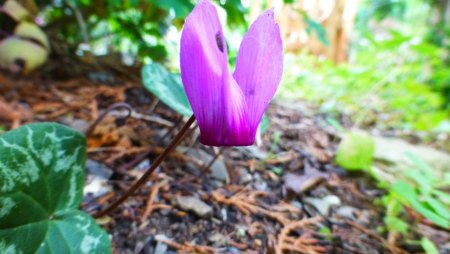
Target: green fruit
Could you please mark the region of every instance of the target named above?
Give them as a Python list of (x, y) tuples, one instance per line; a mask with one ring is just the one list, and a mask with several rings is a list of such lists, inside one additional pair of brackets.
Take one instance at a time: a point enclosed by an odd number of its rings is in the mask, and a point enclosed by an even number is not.
[(0, 42), (0, 66), (14, 72), (20, 72), (27, 73), (35, 69), (44, 64), (48, 57), (50, 46), (47, 36), (36, 24), (24, 21), (19, 23), (16, 27), (14, 32), (14, 36), (9, 37)]
[(6, 13), (12, 18), (16, 21), (19, 21), (17, 22), (27, 19), (30, 15), (30, 14), (27, 9), (26, 9), (21, 5), (17, 2), (13, 0), (9, 0), (5, 2), (2, 8), (3, 8), (4, 12)]
[(0, 42), (0, 66), (8, 69), (14, 72), (20, 72), (27, 73), (35, 69), (45, 63), (47, 59), (48, 55), (48, 50), (43, 47), (42, 46), (31, 41), (15, 37), (10, 37)]
[(364, 133), (354, 132), (350, 132), (352, 133), (347, 133), (339, 145), (336, 155), (335, 161), (339, 166), (348, 170), (366, 170), (370, 169), (372, 162), (374, 154), (375, 145), (373, 139), (370, 135)]
[(47, 49), (49, 49), (50, 48), (48, 40), (46, 34), (35, 24), (28, 22), (20, 22), (16, 27), (14, 33), (15, 35), (25, 39), (30, 39), (36, 41)]

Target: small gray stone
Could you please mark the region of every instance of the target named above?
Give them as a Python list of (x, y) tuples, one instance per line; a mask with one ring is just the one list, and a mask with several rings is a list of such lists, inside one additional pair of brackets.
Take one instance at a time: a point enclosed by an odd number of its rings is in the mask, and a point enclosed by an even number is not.
[(100, 178), (105, 179), (109, 179), (113, 174), (113, 170), (111, 169), (107, 166), (99, 162), (94, 160), (88, 159), (86, 165), (87, 170), (89, 174), (100, 177)]
[(227, 209), (223, 208), (221, 209), (221, 213), (223, 221), (226, 221), (228, 218), (228, 214)]
[(182, 210), (186, 211), (190, 211), (194, 212), (197, 216), (202, 217), (202, 218), (211, 216), (213, 211), (212, 207), (207, 204), (199, 199), (195, 197), (191, 196), (176, 196), (173, 200), (173, 204)]
[[(305, 173), (302, 175), (291, 173), (287, 173), (283, 176), (284, 184), (287, 189), (292, 191), (297, 194), (300, 194), (310, 190), (317, 187), (320, 183), (324, 181), (327, 174), (320, 171), (311, 167), (305, 167)], [(313, 168), (307, 170), (306, 168)]]
[(211, 186), (216, 189), (224, 186), (224, 183), (221, 181), (213, 179), (211, 179), (210, 182)]
[(248, 156), (261, 160), (265, 160), (268, 156), (268, 153), (262, 150), (256, 146), (245, 146), (243, 147), (237, 147), (238, 150), (242, 152)]
[(299, 201), (293, 200), (290, 202), (291, 205), (297, 208), (302, 210), (303, 208), (302, 202), (301, 204)]
[(214, 247), (215, 246), (221, 246), (226, 244), (229, 239), (228, 238), (228, 237), (220, 233), (215, 233), (208, 237), (208, 241), (212, 243)]
[(110, 185), (108, 185), (108, 181), (105, 179), (97, 176), (91, 175), (89, 175), (86, 182), (87, 182), (83, 189), (83, 193), (86, 194), (91, 194), (95, 198), (100, 197), (112, 191), (112, 189)]
[(80, 132), (80, 133), (84, 133), (90, 126), (90, 123), (83, 119), (73, 119), (72, 121), (68, 121), (69, 125), (74, 129)]
[(111, 185), (108, 185), (108, 179), (113, 175), (113, 170), (108, 167), (100, 162), (88, 159), (86, 166), (88, 172), (87, 177), (86, 183), (83, 190), (85, 194), (92, 194), (93, 197), (99, 197), (104, 195), (112, 191)]
[[(210, 172), (209, 177), (212, 179), (220, 181), (225, 183), (229, 183), (230, 179), (229, 173), (223, 160), (219, 157), (215, 161), (211, 166), (210, 168)], [(190, 149), (192, 150), (188, 150), (187, 155), (195, 158), (201, 161), (205, 166), (210, 164), (214, 157), (205, 152), (201, 150), (196, 150)], [(196, 168), (195, 167), (192, 163), (188, 163), (188, 166), (192, 168)]]
[(256, 173), (254, 176), (254, 180), (253, 184), (252, 184), (254, 188), (260, 191), (266, 191), (268, 189), (268, 185), (266, 181), (265, 180), (261, 178), (260, 174)]
[(164, 254), (166, 253), (168, 248), (167, 244), (166, 244), (162, 242), (158, 241), (156, 245), (156, 247), (154, 253), (155, 254)]
[(425, 145), (414, 145), (400, 139), (378, 137), (374, 137), (375, 147), (374, 160), (372, 170), (373, 174), (377, 175), (381, 179), (390, 183), (392, 183), (403, 177), (404, 172), (418, 167), (410, 157), (418, 157), (425, 161), (433, 170), (433, 173), (440, 178), (444, 177), (446, 172), (450, 171), (450, 155), (444, 152)]
[(211, 166), (211, 172), (210, 176), (213, 180), (214, 179), (221, 181), (225, 183), (229, 183), (230, 179), (228, 172), (222, 159), (217, 159), (215, 163)]
[(158, 241), (167, 240), (171, 240), (170, 238), (163, 234), (159, 234), (155, 235), (155, 240)]
[(227, 249), (227, 253), (240, 253), (242, 252), (238, 249), (234, 247), (228, 247)]
[(336, 215), (340, 217), (352, 220), (356, 219), (355, 214), (357, 211), (357, 209), (353, 207), (349, 206), (341, 206), (343, 207), (339, 207), (336, 211)]
[(136, 170), (140, 171), (144, 171), (148, 169), (151, 165), (151, 164), (150, 160), (147, 159), (143, 161), (138, 164), (135, 168)]
[(159, 209), (159, 212), (160, 214), (165, 216), (169, 215), (172, 210), (171, 209), (163, 208), (164, 209)]
[(239, 173), (240, 177), (239, 182), (241, 184), (246, 184), (252, 181), (253, 179), (253, 178), (252, 174), (249, 173), (247, 169), (243, 168), (239, 168)]
[(341, 201), (340, 201), (339, 197), (338, 197), (334, 195), (329, 195), (322, 198), (313, 198), (309, 197), (304, 199), (304, 202), (309, 204), (315, 207), (320, 214), (324, 216), (327, 216), (332, 205), (340, 205)]
[(213, 243), (220, 241), (224, 236), (225, 235), (218, 233), (216, 233), (208, 237), (208, 240)]

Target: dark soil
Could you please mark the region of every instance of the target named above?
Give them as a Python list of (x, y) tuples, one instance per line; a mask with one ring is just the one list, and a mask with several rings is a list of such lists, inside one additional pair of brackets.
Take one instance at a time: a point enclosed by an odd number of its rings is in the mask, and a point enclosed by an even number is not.
[[(333, 164), (333, 155), (339, 140), (339, 134), (325, 122), (326, 117), (305, 104), (283, 104), (275, 100), (268, 109), (270, 126), (253, 148), (214, 148), (200, 145), (198, 129), (194, 128), (175, 151), (169, 155), (152, 176), (148, 183), (112, 213), (97, 220), (111, 235), (114, 253), (350, 253), (421, 253), (419, 246), (388, 237), (383, 229), (383, 208), (376, 200), (383, 194), (366, 175), (347, 175), (345, 171)], [(114, 82), (105, 83), (95, 78), (72, 78), (61, 81), (48, 79), (37, 74), (24, 78), (0, 74), (0, 124), (7, 129), (31, 122), (46, 121), (58, 121), (83, 131), (107, 108), (114, 103), (125, 102), (131, 106), (134, 114), (125, 120), (121, 118), (127, 111), (116, 110), (98, 124), (88, 139), (90, 160), (101, 162), (89, 168), (87, 185), (96, 177), (102, 180), (105, 191), (96, 190), (86, 195), (83, 209), (90, 213), (98, 212), (120, 196), (144, 171), (182, 126), (185, 120), (160, 102), (143, 88), (138, 79), (101, 73)], [(223, 179), (207, 171), (210, 161), (195, 155), (200, 150), (218, 159), (216, 164), (225, 164), (228, 176)], [(190, 196), (213, 210), (206, 215), (200, 215), (175, 201), (179, 197)], [(138, 160), (138, 166), (123, 166), (147, 153), (148, 155)]]

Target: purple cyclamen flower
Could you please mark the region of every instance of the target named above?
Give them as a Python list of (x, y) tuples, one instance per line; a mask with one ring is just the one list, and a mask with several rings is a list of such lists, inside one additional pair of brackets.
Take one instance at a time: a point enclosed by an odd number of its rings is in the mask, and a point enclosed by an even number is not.
[(242, 42), (238, 53), (235, 72), (232, 76), (228, 67), (228, 57), (226, 44), (216, 9), (208, 0), (202, 0), (196, 6), (185, 22), (181, 38), (180, 61), (181, 75), (185, 90), (200, 129), (200, 142), (205, 145), (218, 146), (246, 146), (254, 143), (257, 128), (266, 109), (278, 86), (281, 79), (283, 68), (283, 51), (279, 27), (274, 20), (274, 13), (272, 9), (265, 12), (252, 24)]

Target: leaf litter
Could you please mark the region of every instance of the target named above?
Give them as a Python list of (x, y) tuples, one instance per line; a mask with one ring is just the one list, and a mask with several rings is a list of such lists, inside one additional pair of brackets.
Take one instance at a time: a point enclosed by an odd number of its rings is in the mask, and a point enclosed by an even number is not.
[[(389, 240), (387, 235), (378, 233), (377, 229), (383, 225), (383, 209), (374, 205), (372, 201), (383, 193), (366, 177), (351, 176), (331, 162), (340, 137), (338, 133), (325, 127), (326, 117), (315, 113), (315, 109), (304, 105), (299, 108), (279, 104), (275, 101), (267, 110), (271, 123), (267, 132), (261, 136), (262, 145), (252, 147), (248, 150), (234, 148), (224, 149), (218, 157), (217, 152), (196, 142), (198, 135), (194, 128), (178, 150), (172, 153), (152, 176), (147, 185), (107, 217), (96, 220), (112, 235), (114, 253), (155, 253), (158, 249), (162, 253), (397, 253), (417, 252), (416, 246)], [(113, 170), (106, 180), (107, 190), (96, 198), (86, 192), (82, 209), (91, 213), (105, 206), (126, 190), (142, 172), (139, 163), (150, 163), (163, 149), (165, 144), (181, 126), (183, 121), (176, 113), (162, 104), (142, 87), (137, 78), (129, 78), (131, 74), (114, 76), (115, 85), (103, 84), (97, 80), (80, 77), (63, 80), (52, 80), (36, 74), (27, 78), (12, 77), (0, 74), (0, 125), (8, 130), (30, 122), (47, 121), (57, 121), (84, 131), (112, 103), (125, 102), (132, 106), (134, 114), (125, 120), (121, 120), (119, 111), (111, 113), (98, 125), (88, 139), (90, 160), (96, 161)], [(209, 177), (209, 171), (203, 171), (209, 163), (186, 155), (188, 151), (200, 150), (225, 163), (230, 178), (228, 182), (221, 182)], [(211, 216), (203, 217), (172, 203), (174, 199), (186, 196), (201, 202), (212, 210)], [(341, 204), (330, 207), (328, 216), (324, 216), (313, 206), (303, 201), (308, 198), (322, 199), (331, 195), (337, 196)], [(430, 239), (437, 238), (440, 242), (448, 240), (448, 234), (420, 223), (417, 230), (425, 231)], [(188, 170), (187, 163), (198, 170)]]

